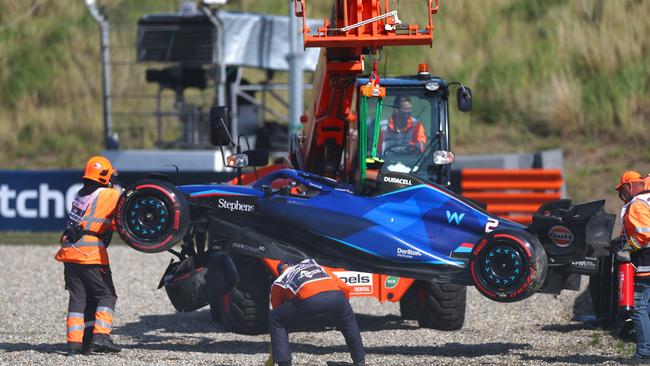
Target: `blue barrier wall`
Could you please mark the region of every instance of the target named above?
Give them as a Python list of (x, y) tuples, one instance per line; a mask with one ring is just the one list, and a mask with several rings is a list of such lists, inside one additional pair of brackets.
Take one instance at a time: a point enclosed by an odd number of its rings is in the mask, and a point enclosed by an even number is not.
[(0, 170), (0, 230), (33, 231), (62, 231), (67, 213), (74, 196), (81, 187), (81, 171), (12, 171)]
[[(66, 218), (75, 195), (82, 186), (82, 170), (56, 171), (52, 170), (32, 171), (0, 170), (0, 231), (62, 231), (64, 227)], [(210, 182), (223, 182), (231, 176), (227, 173), (203, 172), (189, 172), (180, 174), (170, 173), (170, 180), (175, 184), (196, 184)], [(118, 177), (120, 183), (126, 187), (137, 180), (143, 179), (150, 173), (146, 172), (123, 172)]]

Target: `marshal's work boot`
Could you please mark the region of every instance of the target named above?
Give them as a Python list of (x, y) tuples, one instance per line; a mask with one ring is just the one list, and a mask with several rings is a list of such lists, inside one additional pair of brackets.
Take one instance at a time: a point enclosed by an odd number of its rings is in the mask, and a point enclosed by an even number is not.
[(83, 353), (82, 349), (73, 348), (69, 348), (67, 352), (67, 355), (70, 356), (74, 356), (79, 355)]
[(67, 355), (69, 356), (73, 356), (77, 355), (82, 354), (83, 348), (83, 347), (82, 343), (73, 342), (69, 342), (67, 346), (68, 346)]
[(121, 348), (114, 343), (110, 335), (100, 334), (95, 334), (92, 341), (91, 345), (91, 349), (93, 352), (116, 353), (120, 352)]

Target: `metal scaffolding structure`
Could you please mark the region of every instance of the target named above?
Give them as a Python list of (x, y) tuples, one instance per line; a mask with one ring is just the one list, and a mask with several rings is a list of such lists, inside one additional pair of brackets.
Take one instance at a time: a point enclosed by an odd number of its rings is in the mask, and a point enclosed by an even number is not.
[[(295, 17), (285, 17), (256, 14), (232, 13), (204, 6), (197, 7), (194, 2), (184, 2), (178, 11), (172, 8), (178, 4), (171, 2), (158, 2), (148, 7), (128, 8), (128, 2), (112, 7), (98, 8), (94, 0), (85, 0), (89, 11), (100, 27), (102, 56), (105, 144), (106, 150), (150, 149), (212, 149), (209, 140), (209, 110), (214, 105), (226, 106), (230, 109), (231, 128), (234, 135), (257, 136), (259, 130), (269, 122), (296, 133), (303, 110), (303, 91), (312, 87), (303, 83), (304, 71), (314, 71), (319, 53), (314, 50), (304, 51), (301, 45), (301, 34)], [(272, 148), (285, 150), (289, 137), (285, 136), (283, 142), (274, 141)]]

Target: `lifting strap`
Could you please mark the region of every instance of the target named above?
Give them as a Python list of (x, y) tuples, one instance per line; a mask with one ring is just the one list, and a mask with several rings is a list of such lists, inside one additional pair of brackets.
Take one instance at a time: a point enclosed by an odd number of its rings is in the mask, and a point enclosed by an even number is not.
[[(380, 78), (377, 72), (377, 59), (375, 59), (373, 65), (373, 70), (370, 76), (367, 84), (360, 87), (361, 100), (359, 126), (359, 141), (360, 173), (360, 180), (359, 182), (362, 187), (365, 182), (367, 168), (367, 164), (374, 165), (383, 161), (377, 156), (378, 143), (380, 131), (380, 122), (383, 105), (383, 99), (386, 93), (386, 88), (380, 86)], [(375, 116), (370, 157), (368, 159), (366, 148), (367, 137), (366, 124), (368, 109), (368, 98), (377, 98), (377, 104)]]

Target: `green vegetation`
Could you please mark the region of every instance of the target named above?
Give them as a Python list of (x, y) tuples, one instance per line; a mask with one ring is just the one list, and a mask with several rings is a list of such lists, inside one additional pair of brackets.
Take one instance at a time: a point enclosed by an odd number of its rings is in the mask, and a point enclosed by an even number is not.
[[(469, 114), (453, 113), (453, 140), (457, 153), (499, 153), (561, 148), (565, 151), (565, 171), (570, 195), (579, 200), (607, 196), (614, 208), (617, 204), (610, 190), (622, 169), (636, 168), (644, 172), (650, 171), (650, 138), (646, 121), (650, 116), (650, 65), (647, 61), (650, 45), (649, 2), (636, 0), (607, 1), (601, 0), (455, 0), (441, 1), (439, 13), (434, 17), (436, 36), (433, 48), (419, 47), (390, 48), (383, 51), (381, 69), (392, 75), (413, 73), (418, 62), (428, 62), (435, 73), (449, 80), (460, 80), (474, 89), (475, 110)], [(77, 168), (87, 156), (102, 150), (101, 72), (98, 27), (87, 13), (83, 1), (74, 0), (50, 1), (43, 0), (25, 1), (0, 0), (0, 145), (4, 146), (0, 161), (1, 168)], [(178, 10), (180, 0), (100, 0), (111, 18), (134, 22), (144, 12)], [(287, 15), (286, 0), (230, 0), (228, 9)], [(426, 1), (389, 0), (405, 23), (424, 23), (421, 7)], [(332, 1), (308, 1), (308, 16), (322, 19), (328, 15)], [(117, 91), (133, 88), (132, 79), (142, 79), (142, 75), (130, 75), (113, 85)], [(114, 59), (133, 56), (133, 48), (115, 52)], [(121, 41), (117, 33), (111, 40)]]
[(16, 232), (8, 231), (10, 232), (2, 232), (2, 239), (0, 239), (0, 244), (10, 244), (21, 245), (25, 244), (48, 245), (59, 243), (59, 241), (61, 234), (60, 232), (24, 232), (20, 231)]
[(602, 335), (598, 334), (594, 334), (590, 336), (592, 337), (591, 338), (588, 345), (596, 347), (598, 346), (602, 346)]
[[(0, 240), (0, 245), (4, 244), (21, 245), (25, 244), (42, 245), (49, 245), (58, 244), (61, 236), (61, 232), (39, 232), (17, 231), (3, 231)], [(110, 245), (126, 245), (116, 233), (113, 237)], [(56, 251), (53, 251), (53, 256)]]
[(633, 356), (635, 352), (636, 346), (635, 342), (629, 341), (627, 341), (627, 342), (623, 340), (617, 339), (615, 344), (614, 347), (616, 354), (621, 355), (627, 357), (631, 357)]

